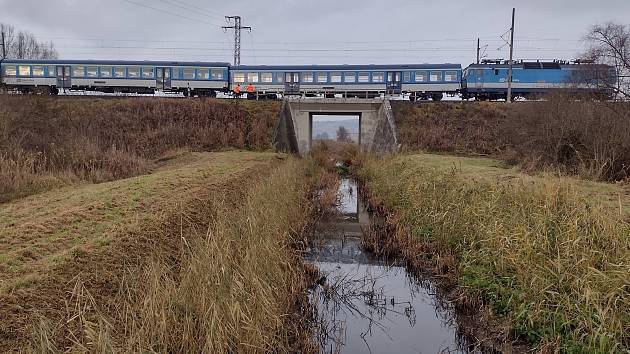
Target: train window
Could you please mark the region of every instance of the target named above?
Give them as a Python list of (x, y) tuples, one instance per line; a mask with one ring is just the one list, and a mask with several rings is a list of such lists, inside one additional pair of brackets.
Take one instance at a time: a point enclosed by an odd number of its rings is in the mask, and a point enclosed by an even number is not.
[(494, 69), (494, 75), (497, 76), (498, 76), (500, 72), (499, 69)]
[(384, 82), (384, 73), (382, 72), (376, 72), (372, 73), (372, 82), (376, 83), (380, 83)]
[(130, 78), (136, 78), (140, 77), (140, 68), (136, 67), (129, 67), (127, 70), (129, 79)]
[(273, 81), (273, 74), (271, 73), (261, 73), (261, 82), (266, 83), (272, 83)]
[(330, 82), (335, 83), (340, 83), (342, 80), (342, 76), (340, 72), (332, 72), (330, 75)]
[(112, 67), (100, 67), (99, 71), (100, 73), (100, 77), (103, 78), (108, 78), (112, 77)]
[(180, 68), (173, 68), (172, 71), (172, 77), (175, 79), (180, 79), (181, 77), (181, 75)]
[(314, 82), (314, 76), (312, 72), (303, 72), (302, 75), (302, 82), (309, 83), (310, 83)]
[(457, 80), (457, 72), (455, 71), (446, 71), (445, 74), (445, 81), (450, 82), (456, 82)]
[(199, 69), (197, 69), (197, 79), (209, 80), (210, 78), (210, 71), (209, 69), (201, 68)]
[(32, 75), (34, 76), (43, 77), (44, 75), (44, 67), (42, 66), (33, 66), (32, 69)]
[(86, 70), (87, 76), (88, 77), (97, 77), (98, 73), (98, 68), (95, 66), (88, 66)]
[(194, 79), (195, 77), (195, 69), (191, 68), (184, 68), (183, 71), (183, 78), (186, 79)]
[(344, 74), (344, 81), (347, 83), (352, 83), (356, 82), (356, 73), (352, 72), (348, 72)]
[(411, 72), (403, 72), (403, 82), (411, 82)]
[(114, 70), (114, 76), (118, 78), (120, 78), (125, 77), (125, 68), (123, 67), (115, 67)]
[(252, 83), (256, 83), (259, 82), (259, 74), (257, 73), (248, 73), (248, 82)]
[(142, 70), (142, 77), (145, 78), (153, 78), (154, 76), (154, 68), (150, 67), (143, 67)]
[(245, 73), (239, 73), (237, 72), (233, 74), (233, 79), (235, 83), (244, 83), (245, 81)]
[(73, 69), (72, 74), (73, 77), (84, 77), (85, 75), (85, 67), (83, 66), (75, 66), (71, 69)]
[(55, 67), (53, 66), (49, 66), (48, 69), (48, 76), (50, 77), (54, 77), (55, 75)]
[(430, 80), (431, 82), (435, 82), (442, 81), (442, 72), (440, 71), (431, 71), (430, 74)]
[(328, 81), (328, 77), (327, 73), (323, 72), (319, 72), (318, 74), (317, 72), (317, 82), (320, 83), (326, 83)]
[(426, 82), (427, 80), (427, 76), (428, 76), (426, 71), (416, 71), (415, 74), (415, 82)]
[(370, 79), (369, 73), (367, 72), (360, 72), (358, 75), (358, 82), (361, 83), (368, 83)]
[(20, 76), (30, 76), (30, 66), (25, 66), (21, 65), (19, 66), (18, 67), (18, 71)]
[(212, 68), (211, 73), (212, 80), (223, 80), (223, 70), (221, 69), (213, 69)]
[(16, 76), (17, 74), (17, 70), (16, 66), (4, 66), (3, 70), (4, 76)]

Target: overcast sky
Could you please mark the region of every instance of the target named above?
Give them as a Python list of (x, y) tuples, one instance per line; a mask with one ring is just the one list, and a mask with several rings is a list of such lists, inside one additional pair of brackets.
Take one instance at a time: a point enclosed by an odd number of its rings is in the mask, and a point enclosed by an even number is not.
[(96, 59), (232, 61), (233, 31), (225, 32), (219, 27), (227, 25), (223, 15), (241, 15), (244, 25), (253, 27), (253, 32), (242, 32), (242, 64), (442, 63), (446, 62), (468, 64), (475, 60), (476, 37), (481, 37), (487, 58), (508, 58), (508, 48), (500, 37), (510, 28), (511, 7), (516, 6), (515, 58), (551, 58), (574, 59), (584, 45), (580, 40), (590, 25), (609, 21), (630, 24), (630, 0), (513, 0), (443, 1), (399, 0), (376, 1), (358, 0), (220, 0), (0, 0), (0, 21), (32, 32), (41, 39), (55, 43), (62, 59)]

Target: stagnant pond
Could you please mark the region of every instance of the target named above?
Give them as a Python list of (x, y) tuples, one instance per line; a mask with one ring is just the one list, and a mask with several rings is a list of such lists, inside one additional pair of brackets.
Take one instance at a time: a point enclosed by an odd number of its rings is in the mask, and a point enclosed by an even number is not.
[(373, 256), (362, 249), (361, 244), (363, 233), (370, 226), (370, 216), (362, 204), (357, 185), (351, 179), (342, 179), (338, 191), (338, 216), (318, 223), (307, 253), (307, 259), (319, 269), (321, 278), (309, 293), (316, 312), (316, 337), (322, 353), (455, 353), (471, 352), (463, 339), (458, 335), (451, 311), (440, 306), (430, 283), (421, 282), (408, 274), (404, 267)]

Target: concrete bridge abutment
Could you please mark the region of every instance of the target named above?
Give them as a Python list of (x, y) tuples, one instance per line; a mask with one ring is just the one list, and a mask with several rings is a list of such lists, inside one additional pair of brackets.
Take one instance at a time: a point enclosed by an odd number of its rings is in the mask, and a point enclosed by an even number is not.
[(354, 98), (340, 99), (296, 98), (289, 98), (284, 100), (278, 121), (274, 138), (274, 143), (279, 151), (289, 152), (305, 156), (309, 154), (313, 145), (313, 117), (319, 115), (355, 115), (359, 117), (359, 144), (362, 151), (380, 155), (398, 152), (399, 148), (398, 132), (389, 100), (377, 99), (358, 99)]

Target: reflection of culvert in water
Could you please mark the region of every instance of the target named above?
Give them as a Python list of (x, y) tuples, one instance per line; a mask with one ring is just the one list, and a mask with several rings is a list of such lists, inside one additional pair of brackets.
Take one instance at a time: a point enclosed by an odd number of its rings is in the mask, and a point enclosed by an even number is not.
[(469, 352), (465, 342), (458, 334), (451, 309), (445, 309), (443, 304), (438, 301), (430, 284), (423, 284), (408, 275), (404, 267), (379, 259), (364, 251), (361, 245), (363, 230), (370, 226), (370, 216), (360, 202), (358, 187), (353, 180), (343, 179), (338, 189), (338, 217), (320, 222), (317, 226), (307, 251), (307, 259), (317, 267), (321, 274), (318, 283), (311, 289), (310, 297), (316, 312), (316, 338), (322, 353), (454, 353)]

